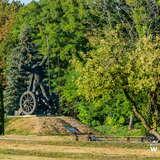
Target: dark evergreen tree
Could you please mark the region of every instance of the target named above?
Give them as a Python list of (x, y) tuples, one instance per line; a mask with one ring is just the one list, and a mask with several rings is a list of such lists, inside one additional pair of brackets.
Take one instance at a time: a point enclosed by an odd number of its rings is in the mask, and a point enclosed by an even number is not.
[[(5, 93), (5, 108), (8, 114), (14, 114), (14, 111), (18, 109), (19, 107), (19, 101), (21, 94), (25, 91), (27, 86), (28, 76), (23, 70), (20, 70), (19, 66), (20, 66), (19, 64), (26, 64), (33, 65), (30, 63), (31, 59), (28, 53), (32, 53), (34, 55), (36, 51), (35, 49), (35, 45), (32, 43), (32, 39), (31, 37), (32, 31), (30, 27), (24, 27), (20, 35), (20, 41), (16, 48), (14, 49), (9, 59), (9, 66), (7, 70), (7, 83), (8, 81), (7, 87)], [(32, 61), (34, 61), (33, 58)]]
[(18, 109), (19, 105), (19, 100), (20, 96), (24, 90), (23, 81), (21, 78), (20, 73), (18, 69), (19, 57), (19, 53), (15, 50), (10, 58), (11, 58), (11, 63), (8, 68), (7, 73), (8, 71), (7, 80), (7, 86), (5, 92), (5, 107), (7, 114), (9, 114), (13, 115), (15, 110)]

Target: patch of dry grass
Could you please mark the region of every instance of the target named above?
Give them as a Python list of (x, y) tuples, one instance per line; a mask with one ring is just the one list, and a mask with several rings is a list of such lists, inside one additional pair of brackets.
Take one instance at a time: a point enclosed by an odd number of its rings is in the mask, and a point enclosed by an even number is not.
[(149, 145), (146, 149), (146, 145), (140, 144), (140, 147), (137, 143), (137, 145), (133, 144), (120, 144), (104, 142), (85, 142), (81, 141), (77, 142), (72, 139), (72, 137), (68, 136), (4, 136), (0, 141), (0, 159), (7, 160), (11, 159), (16, 160), (22, 159), (25, 160), (30, 160), (28, 159), (37, 160), (51, 160), (49, 159), (58, 160), (83, 160), (81, 159), (88, 160), (129, 160), (158, 160), (160, 156), (160, 149), (159, 152), (153, 153), (149, 150)]
[(44, 157), (46, 158), (42, 157), (28, 156), (18, 155), (14, 155), (0, 154), (0, 159), (3, 160), (71, 160), (67, 158), (50, 158)]

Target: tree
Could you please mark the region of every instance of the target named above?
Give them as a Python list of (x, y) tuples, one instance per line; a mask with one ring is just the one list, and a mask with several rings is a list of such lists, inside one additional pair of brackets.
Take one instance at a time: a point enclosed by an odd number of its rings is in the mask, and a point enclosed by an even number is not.
[(5, 64), (3, 54), (4, 56), (3, 50), (4, 40), (5, 40), (13, 25), (14, 20), (15, 16), (15, 14), (18, 10), (19, 6), (20, 7), (18, 3), (14, 2), (16, 3), (9, 4), (7, 0), (1, 0), (0, 3), (0, 134), (4, 134), (4, 102), (3, 104), (4, 97), (3, 99), (4, 83), (5, 83), (4, 76), (3, 72)]
[[(13, 49), (8, 66), (7, 71), (8, 71), (7, 78), (7, 86), (5, 92), (5, 108), (7, 111), (7, 113), (13, 115), (15, 110), (17, 110), (19, 107), (19, 100), (21, 95), (27, 88), (28, 74), (22, 70), (21, 72), (19, 65), (27, 64), (28, 62), (28, 65), (33, 65), (31, 64), (38, 60), (37, 53), (37, 52), (35, 44), (31, 41), (33, 41), (32, 36), (32, 28), (29, 26), (24, 26), (19, 37), (20, 39), (18, 44), (15, 49)], [(33, 56), (32, 59), (32, 63), (31, 61), (31, 57), (30, 59), (29, 54), (30, 52)]]
[[(98, 30), (102, 29), (103, 30), (113, 28), (120, 31), (119, 32), (120, 36), (121, 36), (125, 37), (128, 41), (135, 40), (138, 36), (136, 28), (136, 24), (135, 24), (133, 16), (132, 7), (128, 4), (126, 0), (115, 1), (105, 0), (95, 0), (91, 6), (91, 11), (90, 11), (93, 18), (94, 19), (90, 22), (93, 23), (94, 23)], [(96, 20), (95, 22), (95, 18), (96, 16)]]
[(22, 6), (20, 2), (18, 1), (14, 1), (11, 3), (8, 2), (8, 0), (0, 0), (0, 58), (1, 64), (5, 65), (5, 59), (9, 53), (7, 53), (8, 49), (6, 49), (8, 44), (9, 45), (11, 45), (7, 43), (8, 39), (12, 38), (9, 36), (8, 38), (8, 35), (11, 31), (15, 21), (16, 17), (17, 14), (19, 10)]
[[(159, 76), (160, 71), (159, 56), (160, 56), (159, 51), (159, 39), (153, 42), (149, 39), (143, 38), (138, 41), (137, 46), (137, 50), (133, 51), (129, 58), (129, 63), (128, 63), (130, 70), (129, 68), (131, 74), (129, 75), (128, 80), (129, 87), (124, 89), (125, 94), (132, 103), (133, 107), (133, 109), (136, 115), (141, 121), (143, 125), (149, 133), (154, 134), (159, 140), (160, 138), (158, 131), (157, 133), (157, 128), (160, 124), (159, 123), (159, 116), (160, 112), (159, 108), (160, 102), (159, 96), (160, 92), (159, 87), (160, 81)], [(139, 102), (141, 97), (141, 103), (137, 104), (138, 100)], [(140, 110), (141, 107), (142, 111), (138, 111)]]
[[(37, 43), (39, 52), (43, 55), (49, 55), (48, 70), (48, 76), (47, 80), (50, 81), (51, 89), (59, 93), (62, 112), (66, 115), (71, 115), (79, 118), (83, 122), (93, 126), (104, 125), (125, 125), (128, 121), (130, 116), (134, 113), (141, 122), (148, 132), (152, 133), (158, 137), (157, 127), (159, 126), (159, 44), (159, 1), (149, 0), (134, 1), (126, 0), (113, 1), (107, 0), (83, 1), (65, 0), (41, 0), (38, 2), (33, 2), (21, 8), (16, 18), (13, 29), (10, 33), (9, 38), (5, 35), (5, 43), (1, 43), (0, 52), (6, 53), (17, 46), (19, 40), (18, 36), (24, 23), (29, 24), (34, 31), (30, 34), (33, 39), (29, 44)], [(18, 84), (18, 71), (15, 64), (19, 62), (19, 57), (21, 48), (29, 47), (19, 44), (17, 50), (9, 55), (7, 59), (8, 65), (7, 67), (8, 75), (12, 80), (8, 79), (8, 83), (12, 88), (8, 93), (18, 87), (12, 84)], [(25, 60), (26, 52), (25, 52), (21, 58)], [(36, 46), (30, 46), (32, 52)], [(12, 69), (15, 73), (15, 78), (11, 72)], [(13, 103), (19, 103), (14, 101)]]
[[(55, 91), (60, 95), (63, 91), (63, 87), (65, 84), (67, 73), (71, 74), (67, 71), (70, 66), (70, 61), (74, 55), (75, 56), (81, 58), (81, 53), (86, 53), (89, 49), (89, 44), (86, 35), (85, 23), (84, 21), (87, 16), (84, 1), (79, 1), (77, 2), (73, 0), (58, 0), (54, 1), (48, 0), (42, 0), (38, 2), (33, 2), (21, 9), (17, 17), (15, 26), (11, 36), (13, 39), (13, 44), (17, 44), (17, 38), (15, 40), (14, 37), (19, 37), (18, 36), (19, 31), (20, 33), (20, 29), (24, 22), (28, 24), (34, 28), (35, 33), (33, 33), (34, 41), (38, 44), (39, 50), (42, 55), (49, 55), (48, 72), (48, 81), (50, 81), (51, 89)], [(60, 105), (65, 108), (67, 106)], [(62, 100), (59, 101), (63, 104)]]
[[(93, 46), (97, 46), (97, 49), (96, 49), (92, 51), (86, 56), (83, 58), (87, 61), (86, 62), (85, 64), (81, 63), (82, 62), (73, 61), (73, 66), (74, 64), (76, 70), (79, 74), (79, 78), (76, 82), (78, 95), (84, 97), (84, 99), (93, 107), (90, 109), (86, 108), (88, 115), (94, 113), (93, 117), (89, 121), (93, 121), (97, 120), (97, 123), (100, 124), (110, 123), (110, 125), (116, 124), (123, 124), (127, 121), (125, 119), (129, 116), (131, 112), (129, 103), (124, 94), (122, 89), (117, 86), (111, 85), (113, 84), (111, 78), (106, 70), (107, 70), (107, 66), (112, 67), (109, 65), (113, 65), (112, 68), (113, 70), (117, 68), (114, 65), (114, 61), (113, 59), (109, 59), (110, 55), (105, 55), (109, 52), (111, 55), (114, 50), (114, 48), (116, 52), (120, 52), (123, 47), (122, 46), (120, 42), (120, 44), (116, 41), (113, 39), (111, 35), (109, 36), (107, 35), (110, 40), (110, 44), (104, 44), (106, 40), (102, 40), (98, 39), (97, 41), (93, 41)], [(113, 49), (111, 46), (111, 42), (114, 47)], [(83, 110), (80, 109), (79, 111), (84, 111), (85, 107)], [(116, 53), (112, 54), (116, 56)], [(83, 118), (85, 117), (80, 117)]]
[(16, 14), (21, 6), (22, 6), (20, 2), (16, 1), (18, 2), (13, 2), (9, 4), (8, 1), (9, 0), (0, 0), (0, 42), (3, 41), (6, 37), (6, 36), (10, 31), (12, 27), (15, 20)]
[[(128, 50), (126, 47), (126, 43), (123, 39), (119, 38), (117, 33), (113, 31), (109, 32), (111, 33), (106, 33), (105, 39), (102, 39), (98, 42), (99, 46), (97, 50), (93, 51), (87, 56), (87, 60), (86, 64), (82, 66), (82, 64), (76, 63), (76, 69), (80, 74), (79, 78), (77, 81), (78, 91), (80, 95), (84, 96), (87, 101), (90, 102), (98, 103), (100, 99), (104, 98), (107, 102), (110, 98), (113, 103), (114, 98), (117, 100), (116, 94), (120, 95), (120, 93), (123, 93), (124, 98), (123, 102), (127, 101), (127, 111), (133, 112), (148, 132), (155, 135), (160, 140), (159, 133), (157, 132), (157, 128), (159, 125), (159, 76), (160, 71), (159, 58), (159, 40), (153, 43), (152, 41), (146, 38), (140, 39), (136, 44), (135, 49), (133, 48)], [(125, 104), (116, 106), (122, 108), (123, 112), (125, 109)], [(107, 106), (104, 100), (99, 106)], [(110, 104), (109, 106), (113, 111), (115, 107)], [(107, 113), (111, 113), (110, 111)]]

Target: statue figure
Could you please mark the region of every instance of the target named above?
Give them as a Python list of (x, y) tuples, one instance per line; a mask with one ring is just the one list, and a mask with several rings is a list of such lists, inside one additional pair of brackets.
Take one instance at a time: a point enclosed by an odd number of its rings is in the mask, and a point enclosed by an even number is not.
[[(40, 61), (41, 60), (36, 60), (32, 59), (33, 57), (34, 56), (29, 54), (30, 60), (29, 58), (28, 63), (25, 64), (24, 61), (19, 64), (19, 67), (20, 71), (27, 73), (29, 75), (30, 75), (29, 85), (26, 92), (23, 93), (20, 99), (20, 109), (23, 113), (24, 114), (33, 114), (35, 111), (37, 107), (39, 107), (38, 112), (43, 112), (44, 110), (45, 106), (47, 109), (47, 110), (51, 110), (51, 105), (54, 105), (50, 103), (54, 100), (50, 99), (54, 97), (50, 95), (48, 91), (46, 94), (46, 88), (44, 88), (43, 79), (44, 81), (46, 70), (45, 68), (48, 57), (46, 56)], [(39, 111), (42, 110), (43, 110), (43, 111)]]
[[(46, 89), (44, 86), (43, 81), (45, 77), (46, 69), (46, 63), (48, 59), (47, 55), (46, 57), (45, 55), (44, 58), (40, 60), (41, 59), (34, 59), (34, 55), (33, 55), (30, 53), (28, 53), (28, 57), (30, 57), (25, 59), (26, 60), (21, 60), (20, 65), (19, 63), (19, 68), (21, 72), (25, 72), (26, 74), (30, 76), (29, 85), (26, 92), (23, 93), (20, 100), (20, 109), (23, 113), (24, 114), (33, 114), (38, 106), (39, 106), (39, 110), (38, 113), (44, 111), (45, 105), (47, 109), (48, 110), (51, 110), (53, 99), (53, 94), (51, 95), (49, 94), (49, 90), (46, 94)], [(26, 97), (29, 97), (27, 100)], [(43, 111), (39, 111), (42, 110), (43, 110)], [(48, 112), (50, 111), (46, 111)]]
[(48, 98), (45, 90), (42, 83), (45, 76), (45, 65), (48, 58), (46, 55), (42, 60), (41, 62), (37, 62), (32, 66), (31, 66), (28, 64), (25, 65), (21, 65), (21, 68), (25, 71), (30, 73), (31, 75), (30, 83), (28, 89), (28, 91), (32, 91), (34, 94), (36, 91), (37, 87), (40, 87), (41, 90), (43, 95), (48, 102), (49, 100), (49, 98)]

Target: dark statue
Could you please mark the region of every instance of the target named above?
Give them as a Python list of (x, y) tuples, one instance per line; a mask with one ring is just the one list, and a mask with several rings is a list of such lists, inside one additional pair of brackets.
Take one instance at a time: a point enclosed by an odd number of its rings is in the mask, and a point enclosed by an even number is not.
[(21, 37), (21, 43), (23, 47), (20, 48), (21, 56), (19, 66), (19, 71), (30, 77), (28, 86), (26, 91), (21, 95), (20, 100), (20, 107), (17, 114), (20, 115), (32, 115), (30, 114), (47, 115), (56, 114), (58, 109), (58, 105), (57, 103), (58, 97), (55, 93), (50, 93), (49, 87), (45, 82), (44, 84), (44, 80), (46, 77), (46, 64), (48, 60), (48, 56), (44, 56), (44, 58), (38, 58), (43, 56), (41, 55), (37, 52), (36, 47), (31, 41), (27, 31), (22, 33), (24, 34)]
[(29, 88), (28, 86), (28, 91), (32, 91), (34, 94), (37, 88), (37, 87), (41, 87), (40, 88), (44, 97), (48, 102), (49, 99), (48, 98), (45, 90), (42, 83), (45, 76), (45, 64), (47, 60), (47, 57), (44, 57), (41, 62), (37, 62), (37, 63), (30, 67), (26, 66), (28, 65), (24, 66), (20, 66), (23, 67), (25, 71), (30, 73), (31, 74), (31, 78)]
[(22, 95), (20, 99), (20, 105), (19, 114), (24, 115), (39, 114), (43, 114), (48, 115), (55, 114), (56, 106), (54, 102), (54, 100), (56, 97), (56, 95), (54, 94), (49, 94), (49, 87), (46, 85), (45, 87), (43, 81), (45, 77), (45, 72), (46, 72), (45, 68), (47, 60), (47, 57), (44, 57), (41, 62), (37, 62), (31, 66), (30, 64), (20, 64), (20, 69), (27, 73), (29, 73), (30, 76), (29, 85), (27, 89)]

